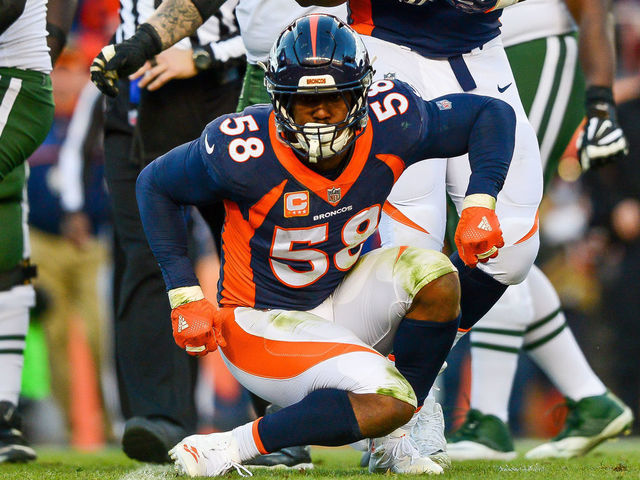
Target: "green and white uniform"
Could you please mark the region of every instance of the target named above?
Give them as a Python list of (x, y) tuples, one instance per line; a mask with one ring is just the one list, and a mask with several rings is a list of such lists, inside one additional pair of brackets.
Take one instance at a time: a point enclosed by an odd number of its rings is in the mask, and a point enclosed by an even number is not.
[(261, 103), (270, 103), (270, 99), (264, 86), (264, 72), (257, 62), (267, 62), (269, 52), (273, 44), (282, 30), (296, 19), (309, 13), (328, 13), (344, 20), (347, 14), (345, 5), (332, 8), (312, 7), (301, 7), (289, 0), (241, 0), (235, 10), (242, 37), (247, 53), (247, 66), (242, 89), (238, 103), (237, 111), (241, 111), (248, 106)]
[(545, 176), (545, 185), (556, 172), (559, 159), (584, 115), (584, 77), (578, 64), (577, 27), (564, 3), (560, 0), (528, 0), (505, 9), (501, 18), (503, 43), (514, 75), (523, 106), (538, 137)]
[(34, 304), (33, 286), (24, 284), (23, 260), (28, 259), (30, 252), (27, 227), (26, 181), (28, 174), (27, 159), (45, 139), (53, 121), (54, 107), (50, 75), (52, 67), (46, 40), (46, 22), (47, 0), (27, 0), (23, 13), (0, 37), (0, 225), (0, 334), (0, 400), (8, 400), (17, 405), (22, 365), (22, 356), (28, 324), (28, 308)]

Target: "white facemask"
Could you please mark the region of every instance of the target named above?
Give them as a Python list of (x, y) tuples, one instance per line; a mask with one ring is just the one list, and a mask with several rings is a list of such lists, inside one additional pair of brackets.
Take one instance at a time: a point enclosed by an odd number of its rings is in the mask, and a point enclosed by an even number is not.
[(295, 135), (298, 141), (297, 147), (308, 153), (310, 163), (317, 163), (319, 157), (330, 157), (334, 155), (345, 147), (351, 139), (353, 133), (351, 128), (344, 129), (338, 136), (334, 138), (335, 129), (335, 125), (327, 125), (319, 123), (309, 122), (304, 125), (302, 133), (296, 133)]

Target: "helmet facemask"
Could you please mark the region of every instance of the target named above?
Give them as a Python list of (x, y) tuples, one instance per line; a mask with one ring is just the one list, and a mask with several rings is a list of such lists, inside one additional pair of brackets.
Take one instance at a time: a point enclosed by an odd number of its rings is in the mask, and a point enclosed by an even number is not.
[[(280, 138), (302, 157), (307, 158), (311, 164), (339, 154), (347, 150), (363, 132), (368, 120), (366, 100), (366, 93), (371, 81), (371, 73), (361, 80), (360, 85), (348, 88), (326, 87), (298, 88), (296, 92), (278, 92), (274, 88), (272, 94), (277, 128), (281, 134)], [(302, 95), (336, 96), (345, 104), (347, 113), (343, 121), (335, 123), (320, 123), (310, 122), (303, 124), (297, 123), (294, 118), (293, 110), (296, 102)]]

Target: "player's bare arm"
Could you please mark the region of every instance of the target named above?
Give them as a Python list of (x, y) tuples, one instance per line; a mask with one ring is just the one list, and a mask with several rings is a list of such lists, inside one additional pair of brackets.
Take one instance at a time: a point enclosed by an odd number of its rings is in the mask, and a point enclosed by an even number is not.
[(615, 53), (613, 37), (613, 24), (610, 12), (611, 0), (566, 0), (567, 5), (579, 25), (580, 30), (579, 47), (579, 57), (587, 82), (585, 105), (587, 117), (586, 125), (578, 141), (579, 158), (583, 170), (618, 160), (628, 154), (628, 143), (617, 121), (616, 109), (612, 89), (615, 72)]
[(25, 8), (26, 0), (0, 0), (0, 34), (4, 33), (5, 30), (21, 15)]
[(572, 15), (579, 25), (580, 32), (579, 45), (580, 62), (589, 86), (612, 86), (614, 77), (615, 55), (613, 40), (613, 19), (610, 12), (611, 0), (565, 0)]
[(71, 28), (76, 10), (77, 0), (49, 0), (47, 7), (47, 28), (48, 34), (47, 39), (53, 66), (55, 64), (66, 43), (67, 35)]

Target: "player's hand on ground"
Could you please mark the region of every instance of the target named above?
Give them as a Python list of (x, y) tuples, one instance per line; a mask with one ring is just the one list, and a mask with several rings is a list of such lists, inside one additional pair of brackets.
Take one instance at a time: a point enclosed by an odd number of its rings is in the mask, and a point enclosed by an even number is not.
[(130, 76), (130, 80), (140, 78), (139, 85), (140, 88), (146, 88), (150, 91), (157, 90), (168, 82), (173, 79), (184, 79), (193, 77), (198, 73), (193, 61), (191, 49), (182, 49), (173, 47), (155, 56), (154, 59), (145, 62), (143, 66)]
[(221, 331), (221, 319), (215, 306), (206, 299), (201, 299), (184, 303), (172, 309), (171, 316), (173, 333), (176, 343), (190, 355), (201, 356), (216, 350), (218, 346), (227, 346)]
[(141, 67), (147, 59), (153, 58), (162, 48), (161, 41), (154, 29), (149, 24), (142, 24), (132, 37), (119, 44), (106, 45), (95, 58), (90, 66), (91, 80), (104, 94), (114, 97), (118, 94), (117, 80), (133, 73)]
[(591, 87), (587, 92), (586, 109), (587, 119), (583, 130), (577, 140), (578, 157), (583, 171), (622, 159), (628, 154), (628, 142), (622, 130), (617, 121), (616, 109), (611, 90), (603, 87)]
[(495, 199), (489, 195), (481, 194), (474, 194), (466, 197), (455, 234), (455, 243), (460, 257), (467, 266), (475, 267), (479, 261), (484, 263), (498, 255), (498, 249), (504, 246), (504, 242), (499, 222), (495, 212)]

